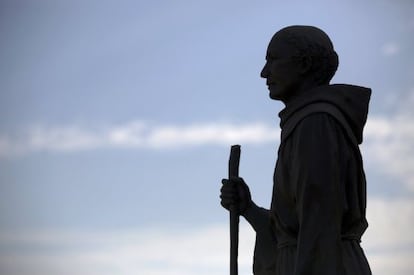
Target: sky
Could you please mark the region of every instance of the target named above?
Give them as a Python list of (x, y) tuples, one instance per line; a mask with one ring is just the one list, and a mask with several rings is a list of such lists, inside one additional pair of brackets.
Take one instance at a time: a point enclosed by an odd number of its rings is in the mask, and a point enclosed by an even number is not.
[[(346, 83), (368, 87), (373, 90), (362, 150), (368, 185), (367, 219), (370, 225), (361, 242), (374, 274), (408, 275), (414, 273), (414, 221), (414, 76), (414, 16), (414, 3), (408, 0), (348, 1), (201, 1), (102, 1), (0, 0), (0, 273), (5, 275), (46, 274), (106, 275), (127, 274), (157, 275), (222, 274), (228, 272), (229, 252), (228, 214), (219, 204), (220, 179), (226, 176), (230, 144), (242, 144), (240, 174), (249, 185), (255, 202), (266, 208), (270, 204), (273, 172), (280, 135), (278, 113), (284, 105), (269, 99), (265, 82), (259, 75), (264, 63), (267, 44), (276, 30), (289, 25), (315, 25), (326, 31), (331, 38), (339, 55), (340, 66), (331, 83)], [(241, 219), (239, 258), (239, 274), (251, 274), (254, 231)]]

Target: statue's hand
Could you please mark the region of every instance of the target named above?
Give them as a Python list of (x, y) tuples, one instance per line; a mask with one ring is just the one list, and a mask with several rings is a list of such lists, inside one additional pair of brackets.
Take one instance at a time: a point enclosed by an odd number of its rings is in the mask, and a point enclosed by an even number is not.
[(237, 177), (238, 178), (224, 179), (222, 181), (221, 194), (220, 196), (221, 200), (221, 204), (225, 209), (229, 210), (231, 205), (236, 205), (239, 210), (239, 214), (243, 215), (243, 214), (252, 204), (251, 194), (249, 188), (245, 182), (244, 182), (243, 178)]

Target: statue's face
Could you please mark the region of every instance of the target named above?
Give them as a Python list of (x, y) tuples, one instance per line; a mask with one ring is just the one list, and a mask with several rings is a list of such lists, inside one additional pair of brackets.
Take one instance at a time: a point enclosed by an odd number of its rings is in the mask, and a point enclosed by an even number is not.
[(269, 91), (269, 95), (271, 99), (286, 101), (289, 97), (295, 93), (295, 91), (299, 86), (302, 80), (297, 59), (293, 58), (295, 50), (279, 36), (276, 34), (272, 39), (268, 47), (266, 57), (266, 62), (261, 73), (261, 77), (265, 78)]

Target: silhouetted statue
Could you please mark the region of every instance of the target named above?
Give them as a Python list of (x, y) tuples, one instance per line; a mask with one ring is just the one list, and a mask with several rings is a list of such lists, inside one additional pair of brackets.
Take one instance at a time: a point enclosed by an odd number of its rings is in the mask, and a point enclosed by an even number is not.
[(252, 201), (249, 189), (243, 179), (239, 177), (224, 179), (221, 191), (221, 205), (228, 210), (231, 205), (237, 205), (240, 213), (251, 225), (256, 233), (253, 269), (254, 275), (364, 275), (371, 274), (370, 268), (360, 244), (360, 239), (367, 227), (366, 214), (366, 183), (359, 146), (362, 141), (362, 132), (367, 118), (368, 106), (371, 90), (367, 88), (343, 84), (328, 84), (338, 68), (338, 57), (328, 36), (319, 28), (308, 26), (289, 26), (277, 32), (270, 41), (266, 56), (266, 62), (260, 76), (265, 78), (272, 99), (282, 101), (286, 106), (280, 113), (281, 140), (273, 179), (274, 183), (272, 199), (270, 210), (259, 207)]

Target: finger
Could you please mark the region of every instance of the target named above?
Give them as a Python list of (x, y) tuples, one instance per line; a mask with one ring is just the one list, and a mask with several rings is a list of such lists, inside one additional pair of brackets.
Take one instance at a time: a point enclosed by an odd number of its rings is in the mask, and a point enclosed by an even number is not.
[(220, 196), (221, 201), (228, 203), (233, 203), (237, 201), (237, 200), (236, 196), (232, 195), (228, 195), (222, 194)]
[(239, 202), (234, 200), (230, 200), (222, 199), (220, 202), (222, 206), (229, 207), (232, 205), (238, 205), (239, 203)]
[(236, 196), (239, 194), (238, 188), (234, 187), (236, 186), (223, 185), (221, 189), (220, 188), (220, 192), (221, 194), (229, 196), (229, 195)]
[(235, 184), (237, 184), (244, 183), (244, 179), (240, 177), (232, 177), (228, 180), (231, 182)]
[(239, 191), (235, 188), (222, 188), (220, 193), (221, 195), (222, 196), (228, 198), (232, 197), (235, 198), (239, 196)]
[(229, 181), (227, 182), (221, 186), (221, 189), (226, 189), (230, 190), (231, 189), (235, 189), (236, 186), (238, 186), (234, 183)]
[(235, 191), (223, 192), (221, 192), (220, 197), (222, 200), (233, 201), (238, 201), (240, 196), (239, 195), (239, 194), (236, 189)]
[(231, 204), (229, 204), (225, 202), (222, 201), (221, 204), (225, 209), (229, 209)]
[(238, 200), (238, 196), (235, 194), (221, 194), (220, 197), (222, 200), (229, 201), (236, 201)]
[(222, 184), (224, 185), (231, 186), (235, 186), (242, 182), (244, 182), (242, 178), (233, 177), (229, 179), (222, 179)]

